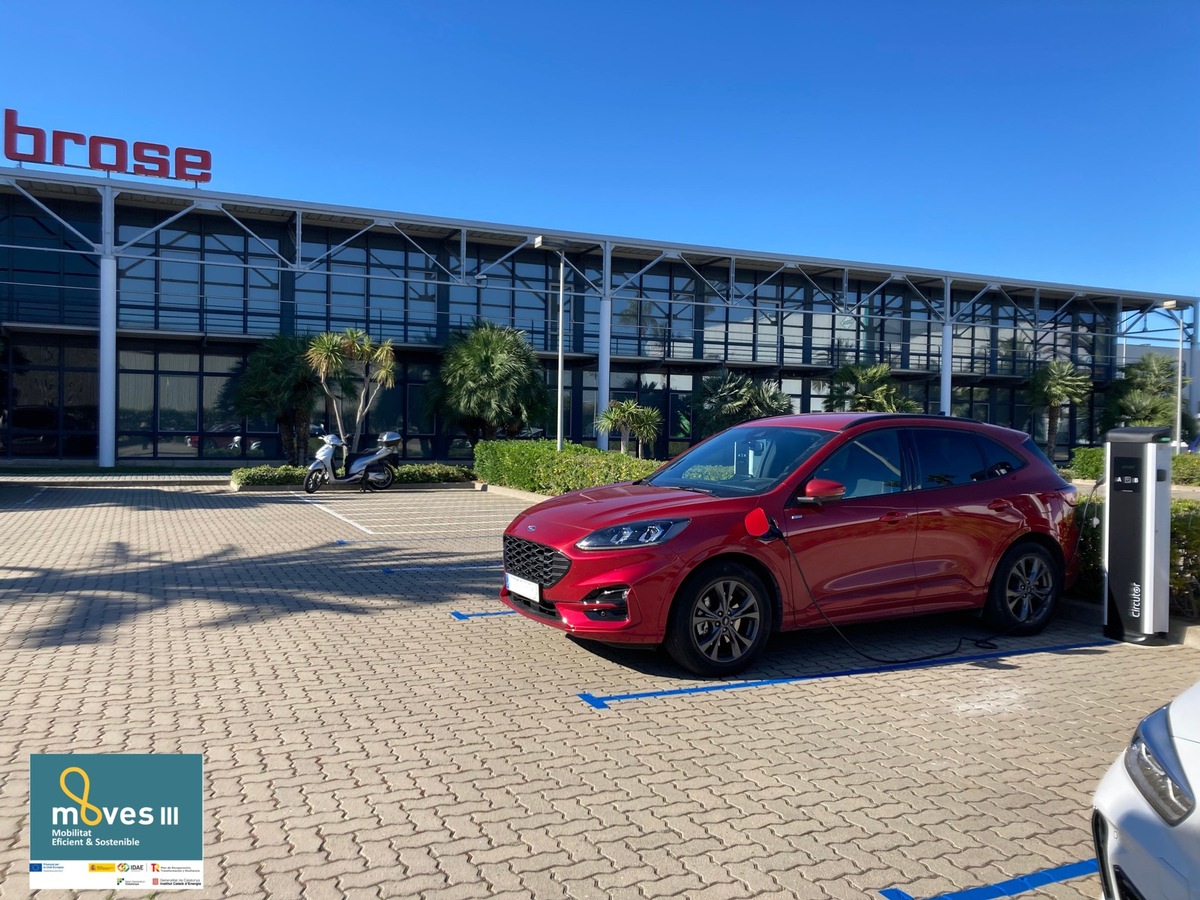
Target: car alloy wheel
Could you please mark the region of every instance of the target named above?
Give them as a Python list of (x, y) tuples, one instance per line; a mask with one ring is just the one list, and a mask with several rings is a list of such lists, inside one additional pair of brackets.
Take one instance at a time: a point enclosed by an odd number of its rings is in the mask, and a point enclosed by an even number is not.
[(761, 580), (753, 572), (738, 564), (726, 563), (699, 571), (682, 588), (674, 606), (666, 642), (667, 650), (677, 662), (696, 674), (707, 675), (731, 674), (740, 671), (750, 664), (763, 648), (771, 628), (771, 610), (767, 592)]
[(998, 564), (989, 592), (987, 617), (993, 626), (1007, 633), (1028, 635), (1041, 631), (1050, 619), (1057, 601), (1061, 579), (1059, 568), (1049, 553), (1041, 546), (1031, 543), (1022, 543), (1010, 549)]

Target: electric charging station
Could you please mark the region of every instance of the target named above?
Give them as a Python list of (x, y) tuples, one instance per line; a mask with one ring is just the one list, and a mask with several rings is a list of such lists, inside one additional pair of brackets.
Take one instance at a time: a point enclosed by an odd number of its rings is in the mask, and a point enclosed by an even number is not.
[(1110, 430), (1106, 435), (1104, 469), (1107, 482), (1106, 512), (1103, 519), (1102, 544), (1105, 601), (1104, 634), (1110, 638), (1147, 645), (1165, 643), (1169, 622), (1169, 592), (1171, 461), (1171, 429), (1160, 427), (1129, 427)]

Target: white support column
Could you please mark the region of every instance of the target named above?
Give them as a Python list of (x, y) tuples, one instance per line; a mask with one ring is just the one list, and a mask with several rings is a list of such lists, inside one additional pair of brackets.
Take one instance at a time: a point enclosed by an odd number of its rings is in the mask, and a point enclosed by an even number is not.
[(117, 326), (117, 261), (115, 255), (115, 193), (111, 185), (101, 188), (102, 204), (102, 238), (100, 266), (99, 343), (98, 382), (98, 467), (103, 468), (115, 468), (116, 450), (117, 364), (116, 330)]
[(1200, 377), (1200, 347), (1197, 342), (1197, 328), (1200, 323), (1200, 308), (1194, 304), (1191, 308), (1191, 328), (1188, 334), (1188, 351), (1187, 376), (1190, 380), (1187, 389), (1187, 410), (1191, 415), (1195, 416), (1197, 412), (1197, 393), (1200, 389), (1198, 385), (1198, 377)]
[(564, 345), (565, 291), (565, 252), (559, 248), (558, 330), (557, 365), (557, 378), (556, 382), (557, 396), (557, 415), (556, 436), (557, 450), (562, 452), (564, 445), (564, 426), (563, 422), (564, 404)]
[[(611, 261), (612, 243), (606, 240), (603, 245), (603, 277), (599, 314), (599, 346), (596, 415), (600, 415), (607, 410), (609, 403), (611, 363), (612, 294), (611, 290), (612, 282)], [(602, 450), (608, 450), (609, 436), (606, 432), (597, 434), (597, 447)]]
[(940, 377), (940, 413), (948, 416), (952, 414), (952, 377), (953, 355), (953, 323), (951, 293), (951, 287), (952, 281), (950, 277), (944, 277), (944, 284)]

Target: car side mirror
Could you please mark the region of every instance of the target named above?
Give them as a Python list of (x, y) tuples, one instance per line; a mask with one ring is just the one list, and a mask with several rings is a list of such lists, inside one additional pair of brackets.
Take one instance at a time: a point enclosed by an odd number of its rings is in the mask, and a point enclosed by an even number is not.
[(821, 505), (823, 501), (842, 498), (846, 491), (846, 486), (842, 483), (830, 479), (818, 478), (812, 478), (805, 486), (802, 494), (797, 495), (795, 502), (800, 505)]

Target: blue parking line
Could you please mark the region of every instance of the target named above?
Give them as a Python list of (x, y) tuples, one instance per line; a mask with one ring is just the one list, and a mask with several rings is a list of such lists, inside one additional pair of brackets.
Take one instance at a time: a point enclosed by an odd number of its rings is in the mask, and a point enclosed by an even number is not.
[[(987, 885), (939, 895), (927, 900), (997, 900), (1034, 890), (1043, 886), (1098, 873), (1098, 864), (1096, 858), (1083, 861), (1040, 871), (993, 885)], [(887, 900), (915, 900), (907, 892), (894, 888), (877, 891)]]
[(696, 694), (787, 684), (830, 678), (898, 671), (1028, 655), (1038, 653), (1058, 652), (1112, 645), (1112, 640), (1090, 642), (1022, 650), (1002, 651), (940, 660), (903, 663), (779, 678), (717, 683), (684, 688), (611, 695), (595, 695), (589, 692), (579, 694), (580, 699), (597, 709), (608, 709), (611, 703), (624, 701)]
[(457, 620), (464, 621), (480, 617), (489, 617), (509, 615), (514, 615), (517, 613), (512, 610), (503, 610), (501, 611), (495, 611), (476, 613), (464, 613), (456, 611), (452, 611), (450, 615)]

